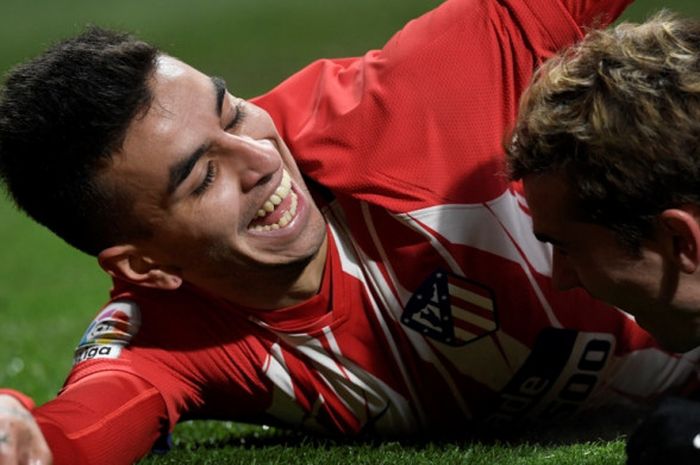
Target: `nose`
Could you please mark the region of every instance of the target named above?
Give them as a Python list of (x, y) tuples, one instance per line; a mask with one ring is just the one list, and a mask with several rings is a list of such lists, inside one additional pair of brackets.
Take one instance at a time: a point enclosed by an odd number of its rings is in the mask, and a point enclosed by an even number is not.
[(235, 173), (239, 180), (241, 190), (246, 193), (259, 184), (263, 183), (270, 179), (271, 175), (278, 171), (282, 162), (281, 156), (274, 142), (267, 138), (259, 139), (244, 135), (227, 134), (224, 149), (226, 153), (226, 162)]
[(562, 291), (563, 291), (582, 286), (581, 285), (577, 272), (570, 262), (567, 256), (565, 255), (554, 246), (553, 254), (552, 273), (552, 283), (555, 288)]

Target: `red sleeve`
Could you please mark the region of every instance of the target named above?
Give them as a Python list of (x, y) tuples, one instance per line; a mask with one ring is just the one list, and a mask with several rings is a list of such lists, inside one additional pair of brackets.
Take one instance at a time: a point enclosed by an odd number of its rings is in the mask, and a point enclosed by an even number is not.
[(621, 15), (625, 8), (631, 4), (634, 0), (561, 0), (562, 4), (569, 12), (576, 23), (583, 27), (603, 27), (611, 23)]
[(585, 29), (589, 27), (604, 27), (615, 21), (624, 10), (634, 0), (506, 0), (507, 7), (511, 11), (513, 23), (524, 32), (525, 40), (539, 60), (545, 59), (565, 47), (582, 38)]
[(492, 175), (503, 170), (502, 141), (515, 116), (520, 95), (527, 85), (535, 68), (546, 58), (582, 37), (582, 27), (601, 15), (612, 21), (631, 0), (448, 0), (435, 9), (408, 23), (389, 40), (382, 50), (371, 51), (359, 58), (316, 61), (255, 101), (270, 113), (303, 173), (331, 190), (339, 197), (345, 195), (398, 212), (413, 211), (440, 203), (483, 202), (501, 194), (508, 184), (505, 177)]
[[(332, 105), (335, 117), (352, 111), (367, 90), (366, 74), (368, 66), (362, 62), (371, 62), (378, 52), (382, 66), (392, 67), (410, 55), (438, 53), (443, 54), (445, 48), (454, 48), (457, 52), (444, 62), (445, 68), (436, 67), (416, 72), (438, 74), (442, 72), (465, 73), (475, 66), (480, 67), (478, 60), (492, 60), (497, 57), (477, 52), (481, 48), (494, 45), (487, 43), (494, 36), (500, 44), (494, 46), (505, 49), (514, 48), (516, 53), (540, 60), (581, 38), (583, 28), (593, 25), (602, 27), (614, 21), (633, 0), (503, 0), (499, 2), (491, 0), (447, 0), (437, 8), (410, 22), (390, 39), (381, 51), (370, 52), (364, 57), (319, 61), (305, 68), (278, 87), (255, 101), (270, 112), (286, 138), (314, 130), (308, 126), (320, 117), (316, 113), (324, 110), (323, 105)], [(481, 24), (488, 24), (497, 33), (490, 35), (485, 33)], [(450, 34), (449, 41), (436, 40), (445, 34)], [(334, 102), (324, 102), (329, 96), (334, 98)], [(513, 33), (520, 30), (522, 38)], [(498, 76), (492, 76), (493, 81), (498, 81)], [(323, 118), (323, 123), (330, 121)]]
[(8, 395), (15, 398), (18, 401), (28, 410), (34, 410), (35, 405), (32, 399), (25, 395), (20, 392), (10, 389), (3, 388), (5, 389), (0, 389), (0, 395)]
[(33, 413), (45, 437), (54, 457), (54, 465), (122, 465), (131, 464), (148, 453), (156, 440), (168, 430), (167, 410), (164, 402), (158, 391), (144, 380), (124, 372), (113, 372), (105, 371), (87, 377), (69, 386), (55, 399), (35, 409)]

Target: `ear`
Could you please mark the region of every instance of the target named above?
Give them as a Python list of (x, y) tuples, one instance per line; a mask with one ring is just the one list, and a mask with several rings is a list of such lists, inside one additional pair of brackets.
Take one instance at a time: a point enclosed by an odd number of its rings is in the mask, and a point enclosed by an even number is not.
[(700, 266), (700, 208), (694, 206), (680, 207), (679, 208), (667, 209), (660, 214), (660, 218), (663, 229), (669, 236), (672, 241), (672, 259), (684, 273), (690, 274), (695, 272)]
[(182, 283), (182, 276), (176, 268), (161, 265), (140, 252), (138, 248), (132, 245), (116, 245), (103, 250), (98, 256), (98, 263), (110, 276), (124, 280), (140, 286), (168, 290), (174, 290), (180, 287)]

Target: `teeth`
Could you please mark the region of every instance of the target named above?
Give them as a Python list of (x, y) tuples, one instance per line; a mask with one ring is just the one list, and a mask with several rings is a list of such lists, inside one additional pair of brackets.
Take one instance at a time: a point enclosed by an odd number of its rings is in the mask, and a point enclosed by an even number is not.
[(292, 193), (292, 196), (290, 208), (288, 212), (289, 213), (290, 213), (292, 217), (296, 214), (297, 206), (298, 202), (298, 198), (296, 194)]
[(279, 198), (284, 199), (289, 193), (291, 189), (291, 179), (289, 175), (286, 171), (283, 171), (283, 176), (280, 185), (276, 189), (274, 195), (278, 196)]
[(290, 207), (287, 211), (283, 213), (281, 217), (276, 224), (268, 225), (255, 225), (252, 229), (257, 232), (277, 230), (286, 226), (292, 221), (297, 211), (298, 201), (298, 197), (292, 190), (292, 183), (291, 178), (287, 171), (283, 170), (281, 182), (274, 192), (256, 213), (257, 217), (261, 218), (274, 211), (275, 207), (281, 204), (284, 199), (291, 193)]
[(289, 211), (288, 211), (283, 214), (278, 223), (281, 227), (284, 227), (285, 226), (291, 221), (292, 217), (292, 216)]

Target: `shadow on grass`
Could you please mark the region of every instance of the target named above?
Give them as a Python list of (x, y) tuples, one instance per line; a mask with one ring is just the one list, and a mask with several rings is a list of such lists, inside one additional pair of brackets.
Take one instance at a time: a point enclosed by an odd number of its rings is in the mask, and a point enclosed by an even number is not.
[(367, 448), (376, 448), (383, 447), (390, 443), (398, 445), (403, 448), (418, 451), (448, 445), (505, 445), (565, 446), (586, 442), (609, 441), (621, 439), (637, 425), (643, 415), (641, 411), (618, 408), (609, 408), (600, 411), (578, 416), (565, 422), (521, 425), (506, 431), (495, 432), (476, 428), (472, 431), (458, 431), (431, 435), (423, 433), (419, 436), (397, 438), (393, 437), (379, 437), (366, 434), (354, 437), (333, 437), (317, 435), (306, 432), (289, 430), (280, 428), (236, 425), (227, 433), (220, 428), (214, 436), (198, 429), (198, 422), (193, 422), (191, 428), (194, 433), (176, 434), (174, 442), (175, 448), (189, 451), (223, 449), (234, 447), (249, 449), (266, 449), (270, 447), (328, 449), (344, 446), (353, 446)]

